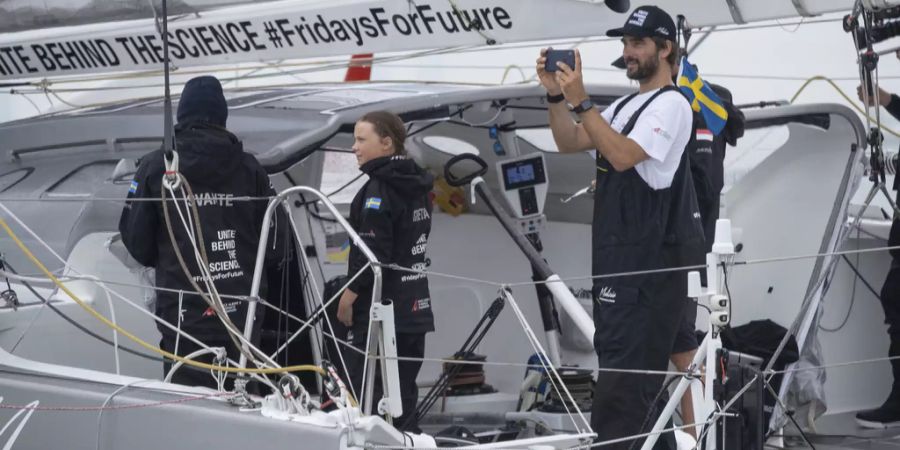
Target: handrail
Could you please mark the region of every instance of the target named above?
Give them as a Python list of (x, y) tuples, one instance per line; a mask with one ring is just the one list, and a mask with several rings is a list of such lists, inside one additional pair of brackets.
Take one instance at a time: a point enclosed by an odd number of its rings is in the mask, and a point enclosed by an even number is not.
[[(269, 201), (263, 220), (250, 292), (250, 299), (258, 298), (266, 250), (268, 243), (271, 219), (276, 207), (289, 195), (300, 192), (309, 193), (318, 198), (332, 214), (334, 218), (347, 233), (352, 241), (363, 254), (370, 264), (374, 277), (372, 296), (373, 300), (381, 298), (382, 283), (381, 285), (382, 272), (380, 264), (374, 254), (325, 194), (318, 190), (307, 186), (293, 186), (279, 193)], [(244, 332), (245, 338), (250, 339), (257, 302), (251, 301), (248, 306), (248, 312), (246, 318)], [(246, 358), (242, 355), (238, 363), (241, 368), (246, 366)]]
[(88, 140), (62, 143), (16, 149), (9, 151), (9, 154), (12, 160), (19, 160), (23, 155), (33, 153), (77, 147), (82, 147), (104, 145), (108, 146), (110, 150), (114, 151), (116, 144), (156, 142), (162, 142), (163, 137), (124, 137), (114, 138)]

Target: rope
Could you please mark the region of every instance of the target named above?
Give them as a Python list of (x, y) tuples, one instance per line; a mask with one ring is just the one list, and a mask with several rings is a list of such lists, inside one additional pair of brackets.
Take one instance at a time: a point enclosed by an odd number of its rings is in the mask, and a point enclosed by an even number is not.
[(326, 375), (323, 369), (312, 365), (299, 365), (280, 368), (242, 368), (219, 366), (186, 359), (163, 350), (146, 342), (133, 334), (110, 321), (82, 300), (48, 270), (18, 237), (9, 226), (4, 219), (0, 218), (0, 225), (28, 259), (61, 290), (67, 294), (70, 298), (92, 316), (110, 328), (114, 329), (145, 349), (177, 362), (182, 360), (185, 364), (195, 367), (233, 373), (245, 373), (268, 374), (304, 371), (311, 371)]
[[(781, 262), (804, 259), (811, 259), (829, 256), (835, 256), (882, 252), (900, 249), (900, 246), (886, 246), (862, 249), (848, 250), (820, 253), (735, 261), (730, 265), (737, 266), (743, 266), (775, 262)], [(493, 281), (427, 270), (422, 270), (405, 267), (396, 264), (372, 263), (383, 268), (406, 272), (466, 281), (500, 287), (531, 286), (549, 283), (543, 280), (537, 281), (502, 282)], [(707, 265), (692, 265), (648, 270), (622, 272), (588, 276), (562, 277), (558, 280), (564, 282), (591, 280), (620, 277), (706, 269)]]
[[(179, 244), (174, 234), (167, 205), (163, 205), (162, 209), (168, 235), (178, 261), (181, 268), (189, 282), (208, 305), (213, 309), (220, 321), (229, 333), (229, 337), (239, 351), (250, 361), (259, 366), (265, 365), (256, 359), (254, 353), (268, 359), (267, 363), (275, 367), (279, 366), (255, 347), (232, 322), (220, 298), (211, 274), (206, 270), (208, 266), (208, 259), (204, 242), (196, 200), (187, 179), (176, 172), (176, 177), (180, 179), (179, 189), (189, 211), (187, 215), (189, 219), (193, 213), (193, 221), (189, 225), (185, 220), (178, 203), (174, 204), (190, 242), (193, 247), (195, 259), (203, 281), (207, 288), (208, 296), (198, 285), (186, 264), (181, 253)], [(164, 199), (168, 190), (174, 199), (176, 197), (173, 187), (163, 179), (164, 189), (160, 191)]]
[[(1, 197), (0, 202), (112, 202), (119, 203), (142, 202), (158, 202), (162, 201), (173, 202), (177, 202), (181, 200), (177, 198), (163, 198), (159, 197), (153, 198), (131, 198), (131, 199), (120, 197), (111, 198), (105, 197), (88, 197), (80, 198), (62, 197), (56, 198), (52, 197), (46, 198)], [(276, 197), (259, 197), (242, 196), (238, 197), (229, 197), (228, 201), (269, 201)]]
[[(794, 103), (795, 101), (808, 85), (815, 81), (825, 81), (835, 89), (850, 105), (854, 109), (859, 113), (871, 121), (876, 121), (868, 113), (858, 106), (856, 101), (849, 96), (831, 79), (825, 76), (818, 75), (808, 78), (790, 100), (789, 103)], [(896, 137), (900, 137), (900, 133), (884, 125), (880, 125), (880, 128), (890, 134)]]

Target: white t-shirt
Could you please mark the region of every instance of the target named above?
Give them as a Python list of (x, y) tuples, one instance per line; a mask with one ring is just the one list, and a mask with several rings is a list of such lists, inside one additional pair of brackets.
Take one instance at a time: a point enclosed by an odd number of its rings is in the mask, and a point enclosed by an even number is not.
[[(690, 105), (679, 92), (674, 90), (661, 94), (648, 105), (639, 117), (628, 137), (636, 142), (650, 158), (637, 164), (635, 169), (644, 181), (653, 189), (665, 189), (671, 185), (692, 130), (693, 115)], [(616, 132), (621, 132), (632, 116), (657, 90), (647, 92), (639, 94), (626, 103), (613, 120), (613, 115), (616, 107), (625, 97), (619, 98), (600, 114)]]

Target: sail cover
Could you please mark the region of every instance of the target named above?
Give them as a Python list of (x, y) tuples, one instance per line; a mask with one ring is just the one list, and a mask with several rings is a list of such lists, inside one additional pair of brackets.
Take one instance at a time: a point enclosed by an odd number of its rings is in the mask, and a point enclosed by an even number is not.
[[(490, 45), (603, 35), (608, 28), (621, 26), (626, 15), (612, 11), (601, 1), (565, 0), (297, 0), (249, 2), (238, 0), (173, 0), (167, 39), (172, 62), (177, 67), (198, 66), (330, 56)], [(87, 73), (160, 70), (163, 62), (163, 40), (157, 28), (151, 3), (159, 10), (159, 1), (123, 0), (0, 0), (0, 30), (28, 29), (26, 31), (0, 34), (0, 80), (39, 78)], [(722, 25), (851, 10), (853, 0), (658, 0), (653, 2), (674, 15), (685, 14), (692, 26)], [(58, 27), (98, 20), (104, 23)], [(634, 7), (648, 2), (631, 2)]]

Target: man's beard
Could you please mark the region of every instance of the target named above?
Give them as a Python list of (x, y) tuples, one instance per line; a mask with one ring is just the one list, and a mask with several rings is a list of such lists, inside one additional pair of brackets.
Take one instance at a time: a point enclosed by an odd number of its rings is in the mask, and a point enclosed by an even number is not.
[(633, 69), (628, 68), (625, 75), (630, 79), (639, 81), (647, 79), (653, 76), (659, 68), (659, 64), (658, 57), (653, 57), (644, 62), (638, 60), (633, 60), (637, 62), (637, 67)]

